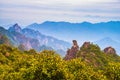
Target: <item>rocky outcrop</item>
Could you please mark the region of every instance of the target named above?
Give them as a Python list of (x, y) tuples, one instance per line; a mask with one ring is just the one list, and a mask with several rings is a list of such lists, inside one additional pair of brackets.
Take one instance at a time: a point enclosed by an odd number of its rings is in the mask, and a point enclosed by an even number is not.
[(69, 48), (67, 51), (67, 53), (64, 59), (64, 60), (68, 60), (72, 59), (76, 57), (76, 53), (78, 52), (79, 48), (79, 47), (76, 40), (73, 40), (73, 45), (70, 50)]
[(111, 47), (108, 47), (104, 49), (104, 52), (107, 54), (116, 54), (116, 53), (115, 49)]
[(90, 44), (90, 42), (84, 42), (83, 46), (84, 48), (88, 48)]

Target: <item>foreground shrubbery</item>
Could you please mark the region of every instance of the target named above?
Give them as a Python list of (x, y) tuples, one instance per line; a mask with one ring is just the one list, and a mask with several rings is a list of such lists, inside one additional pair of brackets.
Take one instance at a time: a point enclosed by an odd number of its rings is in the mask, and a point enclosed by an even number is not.
[(12, 48), (8, 46), (2, 45), (0, 45), (0, 80), (120, 80), (120, 63), (115, 62), (109, 63), (101, 69), (99, 69), (90, 65), (88, 67), (87, 63), (80, 58), (73, 59), (68, 61), (63, 60), (60, 56), (61, 55), (56, 54), (54, 51), (50, 51), (46, 50), (39, 53), (37, 53), (33, 50), (22, 52), (20, 51), (16, 48)]

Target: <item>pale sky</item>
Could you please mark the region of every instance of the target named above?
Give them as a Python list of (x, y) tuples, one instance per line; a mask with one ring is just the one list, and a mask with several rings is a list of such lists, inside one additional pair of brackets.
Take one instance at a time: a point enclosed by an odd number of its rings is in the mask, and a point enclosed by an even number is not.
[(0, 0), (0, 25), (9, 24), (19, 23), (19, 24), (23, 25), (27, 25), (35, 22), (40, 23), (41, 23), (45, 21), (58, 21), (75, 22), (80, 22), (87, 21), (95, 23), (98, 22), (104, 22), (113, 20), (117, 21), (118, 19), (120, 22), (120, 0)]

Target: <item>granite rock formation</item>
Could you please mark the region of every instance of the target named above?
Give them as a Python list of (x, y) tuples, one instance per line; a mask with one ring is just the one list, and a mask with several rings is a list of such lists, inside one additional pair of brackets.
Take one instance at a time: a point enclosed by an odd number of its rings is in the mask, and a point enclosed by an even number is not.
[(79, 48), (79, 47), (76, 40), (73, 40), (73, 45), (70, 50), (69, 48), (67, 51), (67, 53), (64, 59), (64, 60), (68, 60), (72, 59), (76, 57), (76, 53), (78, 52)]
[(106, 54), (110, 54), (108, 53), (112, 54), (116, 54), (116, 53), (115, 49), (111, 47), (108, 47), (104, 49), (104, 51)]

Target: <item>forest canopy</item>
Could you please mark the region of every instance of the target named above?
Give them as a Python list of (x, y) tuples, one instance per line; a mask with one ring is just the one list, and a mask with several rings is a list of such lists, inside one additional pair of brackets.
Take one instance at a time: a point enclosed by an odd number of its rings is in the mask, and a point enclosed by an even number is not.
[[(102, 56), (106, 57), (106, 64), (102, 63), (102, 67), (96, 67), (91, 65), (92, 61), (90, 64), (84, 60), (83, 59), (82, 57), (74, 58), (76, 59), (67, 60), (67, 61), (65, 60), (58, 54), (53, 51), (47, 50), (40, 52), (39, 53), (32, 49), (32, 50), (21, 52), (18, 48), (14, 48), (6, 45), (0, 45), (0, 79), (3, 80), (119, 80), (120, 78), (120, 65), (119, 60), (120, 62), (120, 57), (118, 57), (118, 59), (116, 61), (112, 59), (114, 57), (109, 56), (109, 59), (107, 55), (102, 55), (101, 56), (102, 59)], [(97, 61), (101, 57), (96, 57)], [(95, 48), (90, 48), (93, 49)], [(101, 54), (100, 51), (99, 53)]]

